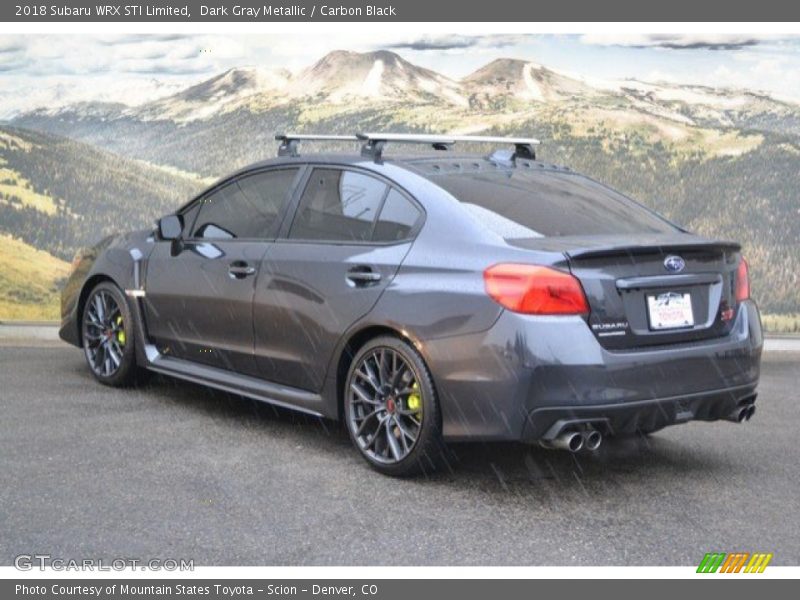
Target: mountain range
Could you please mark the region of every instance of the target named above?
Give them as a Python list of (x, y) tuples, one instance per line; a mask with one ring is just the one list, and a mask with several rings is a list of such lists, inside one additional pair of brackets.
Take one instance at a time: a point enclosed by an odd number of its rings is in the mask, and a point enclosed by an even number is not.
[[(286, 130), (344, 133), (367, 130), (531, 135), (544, 141), (538, 153), (544, 160), (566, 164), (618, 188), (700, 234), (742, 240), (752, 264), (754, 287), (763, 307), (772, 312), (800, 312), (797, 274), (800, 269), (800, 105), (756, 91), (631, 80), (607, 81), (560, 71), (528, 60), (500, 57), (458, 81), (412, 63), (390, 51), (360, 53), (335, 50), (297, 73), (262, 66), (231, 69), (173, 94), (135, 105), (91, 101), (35, 109), (19, 114), (8, 124), (18, 137), (37, 136), (37, 151), (14, 156), (21, 174), (25, 160), (43, 162), (46, 146), (81, 142), (73, 148), (76, 153), (92, 153), (95, 161), (109, 160), (156, 170), (161, 181), (177, 181), (163, 198), (155, 188), (143, 197), (111, 180), (107, 187), (149, 216), (179, 203), (175, 192), (198, 189), (202, 181), (275, 154), (274, 134)], [(26, 176), (34, 191), (68, 207), (87, 185), (79, 176), (56, 189), (41, 170)], [(63, 231), (54, 241), (26, 238), (33, 246), (66, 258), (75, 246), (93, 241), (90, 226), (73, 235)], [(109, 230), (116, 221), (109, 211), (97, 207), (104, 219), (95, 234)], [(80, 162), (80, 157), (61, 153), (59, 160)], [(101, 189), (105, 182), (96, 179), (93, 190)], [(8, 231), (7, 218), (2, 216), (2, 231)], [(120, 228), (127, 226), (127, 220), (117, 219)], [(107, 176), (122, 177), (117, 169)], [(91, 201), (104, 202), (94, 193)]]
[(557, 104), (593, 103), (597, 107), (631, 109), (686, 125), (726, 127), (751, 127), (773, 131), (800, 133), (800, 106), (759, 92), (667, 83), (649, 83), (636, 80), (603, 80), (561, 72), (530, 61), (500, 57), (458, 81), (413, 64), (394, 53), (384, 50), (366, 53), (337, 50), (328, 54), (312, 65), (295, 73), (280, 68), (252, 67), (234, 68), (178, 92), (152, 101), (130, 106), (117, 102), (82, 102), (56, 105), (22, 112), (14, 121), (24, 123), (37, 118), (82, 119), (168, 121), (184, 124), (196, 121), (207, 121), (243, 108), (256, 113), (311, 102), (334, 107), (395, 104), (433, 104), (462, 110), (491, 109), (511, 103), (517, 111)]

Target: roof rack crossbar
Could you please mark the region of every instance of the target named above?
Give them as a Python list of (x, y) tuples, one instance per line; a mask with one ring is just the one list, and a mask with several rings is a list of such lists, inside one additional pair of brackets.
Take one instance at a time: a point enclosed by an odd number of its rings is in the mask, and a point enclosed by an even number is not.
[(354, 135), (324, 135), (287, 133), (275, 135), (275, 140), (281, 142), (278, 151), (278, 156), (298, 156), (298, 144), (303, 141), (321, 141), (344, 142), (357, 142), (361, 139)]
[(290, 133), (276, 135), (275, 139), (280, 142), (278, 156), (298, 156), (298, 143), (305, 141), (363, 142), (361, 155), (380, 162), (384, 148), (387, 143), (401, 143), (430, 145), (436, 150), (446, 150), (458, 142), (471, 143), (509, 144), (514, 146), (515, 150), (511, 159), (522, 158), (534, 160), (535, 154), (534, 147), (540, 143), (538, 139), (530, 138), (491, 136), (455, 135), (383, 133), (358, 133), (354, 135), (331, 135), (297, 134)]
[(534, 147), (540, 143), (538, 139), (528, 138), (491, 136), (452, 135), (412, 134), (374, 133), (358, 133), (356, 137), (365, 142), (361, 152), (363, 156), (370, 157), (377, 161), (381, 159), (383, 149), (386, 143), (402, 143), (431, 145), (435, 150), (446, 150), (458, 142), (470, 143), (512, 144), (516, 149), (511, 159), (522, 158), (535, 160), (535, 152)]

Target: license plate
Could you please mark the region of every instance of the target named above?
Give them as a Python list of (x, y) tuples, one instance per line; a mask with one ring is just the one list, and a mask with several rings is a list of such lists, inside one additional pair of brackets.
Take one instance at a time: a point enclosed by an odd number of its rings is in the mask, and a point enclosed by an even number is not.
[(673, 329), (690, 327), (694, 325), (691, 297), (689, 293), (666, 292), (656, 295), (648, 295), (647, 300), (649, 320), (651, 329), (656, 330)]

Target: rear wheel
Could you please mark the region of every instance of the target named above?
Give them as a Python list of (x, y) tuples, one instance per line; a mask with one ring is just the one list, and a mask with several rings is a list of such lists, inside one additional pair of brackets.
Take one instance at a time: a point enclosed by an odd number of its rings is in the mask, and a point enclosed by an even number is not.
[(367, 343), (357, 354), (350, 367), (345, 386), (345, 419), (351, 439), (358, 450), (371, 466), (382, 473), (394, 476), (406, 476), (433, 470), (444, 461), (444, 448), (441, 436), (441, 416), (431, 376), (421, 356), (411, 345), (395, 337), (382, 336)]
[(83, 348), (87, 363), (92, 373), (99, 382), (116, 387), (131, 385), (135, 381), (136, 369), (132, 317), (123, 293), (117, 286), (110, 282), (102, 282), (92, 289), (84, 305), (81, 325)]

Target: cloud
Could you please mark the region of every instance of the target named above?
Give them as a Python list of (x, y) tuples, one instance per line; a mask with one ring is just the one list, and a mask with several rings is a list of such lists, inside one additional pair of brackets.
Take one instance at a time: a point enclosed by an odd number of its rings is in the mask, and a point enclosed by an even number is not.
[(21, 63), (7, 63), (0, 60), (0, 72), (10, 72), (17, 71), (21, 70), (25, 65)]
[[(0, 37), (0, 68), (5, 72), (16, 71), (25, 76), (43, 77), (67, 75), (78, 76), (102, 75), (110, 73), (141, 75), (183, 76), (197, 74), (210, 74), (227, 66), (228, 58), (241, 56), (241, 45), (211, 36), (144, 35), (140, 36), (66, 36), (16, 36)], [(203, 50), (211, 48), (214, 53)]]
[(588, 34), (581, 36), (581, 42), (588, 45), (617, 46), (636, 48), (660, 48), (676, 50), (702, 50), (733, 51), (754, 46), (778, 39), (785, 39), (785, 36), (781, 36), (738, 34), (623, 34), (619, 35), (599, 34)]
[(167, 59), (163, 60), (156, 60), (130, 61), (125, 64), (125, 73), (145, 75), (161, 76), (180, 75), (193, 75), (208, 74), (208, 69), (205, 65), (186, 61), (182, 62), (177, 62)]
[(442, 36), (427, 36), (382, 46), (388, 49), (404, 49), (418, 51), (438, 51), (474, 48), (503, 48), (531, 41), (533, 36), (519, 35), (498, 35), (476, 36), (452, 35), (444, 35)]
[(385, 46), (390, 49), (407, 49), (419, 51), (459, 49), (468, 48), (476, 45), (477, 39), (463, 36), (446, 36), (437, 38), (429, 37), (425, 37), (403, 42), (398, 42)]
[(99, 36), (97, 39), (98, 43), (108, 46), (137, 44), (141, 42), (170, 42), (179, 41), (193, 37), (185, 34), (124, 34), (126, 35), (106, 36)]
[(24, 52), (25, 48), (21, 43), (11, 42), (4, 43), (4, 42), (0, 40), (0, 55), (9, 54), (15, 54)]

